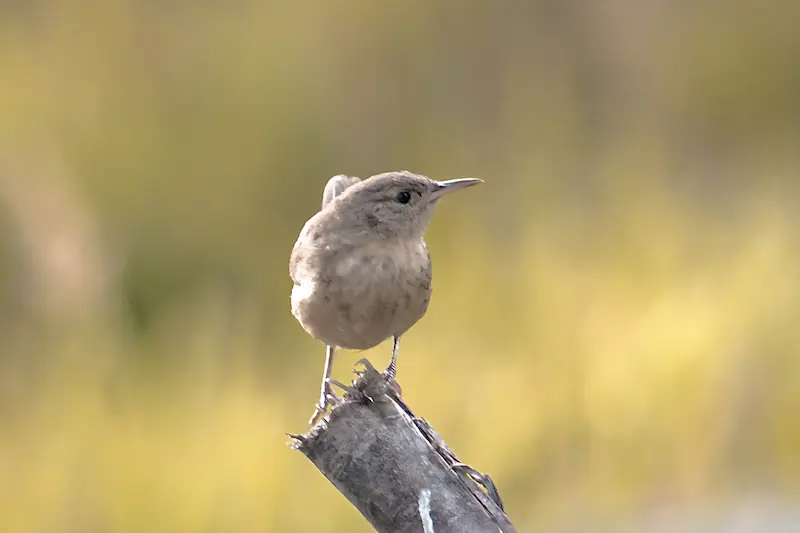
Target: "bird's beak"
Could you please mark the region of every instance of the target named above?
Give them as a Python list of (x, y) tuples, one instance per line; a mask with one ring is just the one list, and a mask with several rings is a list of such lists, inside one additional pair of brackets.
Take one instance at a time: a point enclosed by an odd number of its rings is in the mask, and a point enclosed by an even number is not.
[(455, 179), (444, 181), (437, 181), (431, 197), (434, 201), (445, 195), (483, 182), (483, 180), (474, 178), (462, 178), (460, 179)]

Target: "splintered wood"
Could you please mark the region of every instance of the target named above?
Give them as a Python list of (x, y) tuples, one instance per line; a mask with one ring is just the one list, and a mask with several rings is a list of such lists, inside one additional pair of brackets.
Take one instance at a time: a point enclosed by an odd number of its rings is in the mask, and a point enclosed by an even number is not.
[(401, 398), (398, 384), (376, 370), (366, 359), (359, 362), (364, 365), (352, 387), (335, 383), (346, 391), (343, 402), (333, 408), (330, 414), (303, 435), (293, 435), (292, 447), (302, 452), (380, 533), (517, 533), (503, 509), (503, 503), (496, 487), (490, 477), (461, 462), (443, 440), (425, 420), (415, 415)]

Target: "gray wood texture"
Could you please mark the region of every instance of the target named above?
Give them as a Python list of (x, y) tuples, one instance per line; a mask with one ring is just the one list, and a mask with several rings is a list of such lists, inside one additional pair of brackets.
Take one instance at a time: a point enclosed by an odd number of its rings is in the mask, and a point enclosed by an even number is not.
[(347, 392), (342, 403), (304, 435), (293, 435), (292, 447), (305, 455), (336, 488), (348, 499), (379, 533), (517, 533), (503, 509), (503, 504), (491, 479), (459, 461), (428, 423), (414, 415), (401, 398), (399, 386), (374, 369), (368, 361), (361, 360), (365, 367), (351, 387), (345, 387)]

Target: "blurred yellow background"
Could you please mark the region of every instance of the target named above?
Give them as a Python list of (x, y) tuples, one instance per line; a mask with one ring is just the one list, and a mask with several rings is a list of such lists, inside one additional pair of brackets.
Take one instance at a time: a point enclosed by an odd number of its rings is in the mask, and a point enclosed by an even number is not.
[[(800, 525), (800, 142), (800, 3), (793, 1), (593, 1), (329, 2), (71, 0), (29, 0), (0, 2), (0, 528), (4, 533), (139, 532), (372, 531), (366, 522), (300, 454), (287, 448), (285, 432), (303, 432), (317, 396), (325, 348), (304, 333), (289, 311), (288, 253), (303, 223), (318, 209), (325, 180), (337, 173), (363, 176), (405, 168), (437, 178), (483, 177), (486, 184), (442, 202), (427, 234), (434, 264), (434, 296), (427, 316), (403, 338), (398, 377), (409, 405), (432, 423), (462, 460), (492, 476), (519, 531), (768, 531)], [(334, 377), (348, 381), (354, 361), (365, 354), (379, 367), (389, 362), (390, 342), (366, 353), (339, 356)]]

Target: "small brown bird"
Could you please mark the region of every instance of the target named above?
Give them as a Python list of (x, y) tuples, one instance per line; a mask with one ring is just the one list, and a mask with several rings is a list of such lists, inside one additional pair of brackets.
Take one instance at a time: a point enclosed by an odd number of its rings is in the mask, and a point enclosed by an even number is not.
[(423, 236), (438, 200), (446, 194), (483, 182), (479, 179), (461, 179), (438, 181), (406, 171), (396, 171), (376, 175), (364, 180), (342, 175), (332, 177), (325, 187), (321, 211), (306, 222), (291, 253), (289, 268), (294, 285), (291, 293), (292, 313), (308, 334), (328, 345), (320, 399), (309, 422), (313, 424), (332, 401), (339, 401), (330, 384), (334, 351), (337, 347), (359, 350), (370, 349), (392, 336), (394, 342), (391, 361), (385, 372), (391, 378), (395, 378), (399, 340), (426, 312), (431, 294), (431, 260)]

